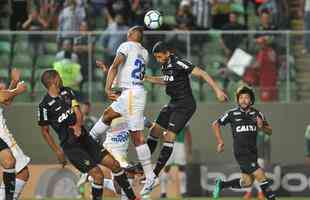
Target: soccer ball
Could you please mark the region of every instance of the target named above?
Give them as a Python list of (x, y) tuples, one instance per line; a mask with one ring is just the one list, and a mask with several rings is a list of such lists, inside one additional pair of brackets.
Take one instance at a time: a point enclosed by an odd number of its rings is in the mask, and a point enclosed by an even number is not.
[(147, 12), (144, 17), (144, 22), (147, 28), (152, 29), (158, 29), (162, 24), (162, 17), (159, 11), (155, 10), (151, 10)]

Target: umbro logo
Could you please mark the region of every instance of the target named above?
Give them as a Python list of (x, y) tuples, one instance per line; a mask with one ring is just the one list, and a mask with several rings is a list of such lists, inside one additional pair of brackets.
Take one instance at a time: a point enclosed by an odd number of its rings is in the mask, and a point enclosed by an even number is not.
[(242, 121), (242, 119), (235, 119), (236, 122)]
[(169, 123), (169, 126), (174, 127), (175, 127), (175, 124), (171, 123)]

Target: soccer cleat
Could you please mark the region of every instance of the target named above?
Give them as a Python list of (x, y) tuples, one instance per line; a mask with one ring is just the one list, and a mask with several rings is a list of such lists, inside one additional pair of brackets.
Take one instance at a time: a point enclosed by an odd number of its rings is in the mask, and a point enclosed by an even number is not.
[(220, 195), (220, 193), (222, 189), (222, 180), (219, 178), (217, 178), (216, 181), (215, 188), (213, 192), (213, 197), (214, 199), (218, 199)]
[(88, 174), (86, 173), (82, 173), (80, 176), (79, 180), (78, 180), (76, 185), (78, 188), (87, 182), (88, 176)]
[(143, 198), (151, 193), (152, 190), (159, 185), (159, 181), (157, 177), (152, 177), (154, 178), (147, 178), (144, 185), (142, 190), (141, 190), (140, 194), (142, 197)]

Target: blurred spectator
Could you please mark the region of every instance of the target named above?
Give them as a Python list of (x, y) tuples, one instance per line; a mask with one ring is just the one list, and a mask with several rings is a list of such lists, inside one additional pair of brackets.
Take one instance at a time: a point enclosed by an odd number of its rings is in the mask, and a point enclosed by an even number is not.
[(263, 11), (267, 11), (269, 12), (271, 16), (271, 20), (273, 24), (279, 28), (283, 28), (284, 29), (288, 27), (288, 8), (287, 1), (279, 0), (264, 0), (266, 1), (262, 4), (260, 6), (258, 11), (259, 11), (260, 14)]
[(58, 22), (58, 15), (57, 10), (60, 5), (60, 1), (52, 0), (40, 0), (39, 3), (40, 13), (42, 16), (47, 22), (49, 26), (48, 29), (56, 30), (57, 28)]
[[(104, 53), (105, 59), (104, 57), (105, 62), (109, 65), (112, 64), (114, 58), (116, 54), (117, 49), (121, 43), (125, 41), (126, 39), (126, 32), (129, 28), (126, 23), (124, 16), (120, 14), (115, 15), (114, 19), (106, 10), (106, 16), (108, 20), (108, 26), (106, 30), (106, 34), (105, 34), (101, 37), (102, 45), (103, 45), (105, 54)], [(115, 33), (121, 31), (125, 32), (123, 34), (119, 33)]]
[(65, 58), (65, 55), (69, 56), (68, 58), (72, 60), (74, 62), (78, 63), (78, 56), (73, 52), (72, 41), (68, 39), (66, 40), (64, 40), (62, 46), (62, 50), (56, 54), (56, 61), (61, 60)]
[(260, 49), (256, 56), (256, 62), (253, 66), (258, 69), (258, 75), (260, 91), (260, 97), (261, 101), (265, 102), (274, 101), (278, 100), (278, 95), (277, 82), (278, 76), (277, 57), (276, 53), (272, 47), (270, 45), (268, 41), (268, 37), (264, 36), (263, 36), (256, 38), (256, 42), (260, 47)]
[(260, 22), (258, 26), (257, 25), (257, 30), (262, 31), (268, 31), (277, 30), (277, 28), (272, 22), (270, 18), (270, 12), (267, 10), (262, 10), (260, 13)]
[[(31, 88), (31, 95), (34, 95), (35, 79), (35, 72), (37, 60), (39, 56), (43, 54), (45, 50), (45, 46), (44, 39), (43, 35), (35, 34), (34, 35), (30, 33), (28, 37), (29, 45), (31, 47), (32, 53), (32, 74), (30, 82)], [(47, 28), (48, 24), (40, 15), (37, 9), (33, 9), (27, 20), (23, 23), (22, 28), (31, 31), (41, 31)]]
[[(303, 17), (304, 19), (304, 30), (306, 31), (310, 31), (310, 0), (302, 0), (301, 3), (301, 7), (299, 13), (300, 17)], [(305, 33), (304, 38), (304, 48), (303, 53), (305, 54), (310, 52), (310, 33)]]
[[(194, 18), (191, 12), (192, 10), (191, 6), (189, 1), (186, 0), (182, 0), (176, 12), (176, 26), (174, 30), (179, 31), (188, 31), (193, 29), (194, 25)], [(172, 51), (176, 51), (177, 54), (182, 55), (187, 51), (187, 47), (186, 44), (188, 39), (188, 35), (183, 33), (174, 33), (176, 34), (171, 34), (167, 35), (166, 40), (166, 41), (172, 49)]]
[(0, 30), (3, 30), (5, 26), (4, 21), (6, 19), (3, 19), (9, 17), (10, 13), (9, 4), (9, 0), (3, 0), (1, 1), (0, 2)]
[[(224, 49), (226, 59), (226, 63), (229, 60), (236, 48), (238, 48), (242, 42), (244, 38), (244, 35), (239, 33), (234, 34), (232, 33), (226, 33), (224, 32), (221, 36), (221, 37), (220, 41), (221, 45)], [(232, 31), (245, 30), (245, 26), (239, 23), (238, 20), (238, 13), (235, 13), (233, 12), (229, 14), (229, 23), (225, 24), (222, 29), (224, 31)]]
[(226, 24), (229, 22), (229, 16), (232, 0), (212, 0), (212, 28), (216, 29), (220, 29)]
[(75, 34), (65, 33), (67, 31), (79, 31), (80, 26), (81, 24), (86, 18), (85, 8), (78, 5), (76, 0), (67, 0), (67, 7), (64, 8), (61, 12), (59, 16), (59, 23), (58, 32), (59, 30), (58, 39), (59, 45), (61, 45), (62, 41), (65, 39), (69, 39), (73, 41)]
[[(83, 78), (83, 82), (82, 80), (81, 86), (82, 88), (83, 83), (88, 80), (89, 75), (89, 71), (91, 72), (91, 75), (93, 75), (94, 68), (93, 66), (95, 63), (94, 56), (94, 52), (95, 38), (91, 36), (89, 39), (87, 32), (88, 34), (88, 25), (86, 22), (82, 22), (80, 28), (80, 32), (81, 34), (74, 39), (74, 52), (77, 54), (79, 63), (82, 66), (81, 71)], [(91, 63), (92, 65), (90, 66), (89, 65), (89, 57), (91, 57)], [(90, 71), (89, 67), (91, 68), (91, 70)]]
[(27, 20), (28, 14), (29, 9), (30, 11), (31, 0), (10, 0), (9, 3), (11, 3), (11, 10), (10, 25), (10, 29), (13, 30), (18, 30), (22, 28), (22, 24)]
[(72, 61), (70, 52), (65, 52), (64, 58), (60, 60), (53, 63), (53, 67), (59, 74), (62, 79), (64, 87), (69, 87), (73, 89), (79, 102), (82, 98), (82, 95), (80, 89), (80, 84), (82, 80), (81, 70), (81, 66), (77, 63), (73, 61)]
[(91, 108), (91, 103), (87, 101), (82, 103), (81, 104), (81, 111), (83, 115), (83, 124), (86, 130), (89, 132), (93, 126), (94, 126), (98, 119), (94, 116), (91, 115), (92, 107)]
[(310, 166), (310, 125), (308, 125), (305, 132), (305, 163)]
[(139, 25), (144, 26), (144, 16), (148, 11), (152, 9), (153, 5), (153, 4), (152, 0), (132, 0), (132, 10), (134, 14), (134, 20), (133, 25)]
[(205, 30), (210, 28), (212, 23), (211, 14), (211, 10), (212, 6), (211, 4), (211, 0), (191, 0), (192, 8), (192, 12), (195, 18), (195, 24), (198, 29), (200, 29)]

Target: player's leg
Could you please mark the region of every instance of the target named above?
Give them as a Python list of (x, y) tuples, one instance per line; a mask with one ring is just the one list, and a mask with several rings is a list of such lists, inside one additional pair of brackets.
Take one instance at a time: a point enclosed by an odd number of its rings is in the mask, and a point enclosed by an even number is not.
[[(18, 172), (16, 176), (15, 191), (14, 198), (15, 200), (19, 199), (20, 196), (25, 186), (29, 179), (30, 175), (29, 171), (28, 166), (27, 166), (22, 169), (22, 170)], [(17, 162), (18, 164), (18, 159)]]
[(68, 145), (63, 148), (65, 154), (68, 158), (69, 160), (80, 172), (89, 174), (92, 178), (93, 179), (93, 183), (91, 184), (93, 200), (97, 200), (102, 199), (103, 191), (103, 180), (104, 178), (102, 170), (97, 166), (97, 161), (94, 160), (82, 146), (78, 145), (72, 146), (68, 146)]
[(118, 161), (106, 150), (103, 153), (105, 154), (101, 162), (102, 165), (108, 168), (112, 171), (113, 176), (115, 180), (122, 189), (126, 194), (129, 199), (132, 200), (136, 199), (136, 197), (125, 173), (124, 169), (122, 169)]
[(15, 180), (16, 176), (15, 171), (15, 167), (16, 161), (11, 151), (5, 142), (1, 139), (0, 140), (0, 154), (1, 164), (3, 168), (3, 180), (5, 187), (5, 199), (8, 200), (13, 200), (14, 196), (15, 186)]
[(168, 106), (170, 105), (165, 105), (161, 110), (158, 117), (157, 118), (156, 123), (155, 121), (153, 127), (150, 128), (149, 133), (147, 140), (147, 143), (152, 155), (155, 151), (158, 143), (159, 138), (163, 135), (164, 130), (168, 128), (168, 125), (171, 113), (172, 113), (172, 109)]
[(260, 168), (258, 168), (253, 174), (255, 178), (259, 184), (265, 196), (268, 200), (272, 200), (276, 199), (276, 196), (274, 192), (272, 191), (271, 186), (271, 182), (266, 176), (264, 171)]
[(220, 193), (223, 189), (228, 188), (230, 188), (237, 189), (250, 187), (253, 183), (254, 178), (253, 178), (251, 174), (248, 174), (242, 173), (240, 178), (233, 179), (228, 181), (224, 181), (220, 179), (217, 179), (216, 182), (215, 188), (213, 192), (213, 198), (217, 199), (220, 195)]
[(167, 198), (167, 191), (166, 191), (169, 178), (170, 165), (167, 165), (164, 169), (162, 174), (161, 174), (159, 178), (160, 184), (160, 197), (163, 198)]

